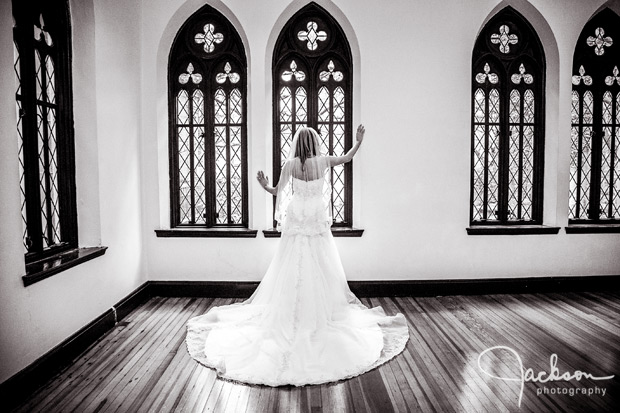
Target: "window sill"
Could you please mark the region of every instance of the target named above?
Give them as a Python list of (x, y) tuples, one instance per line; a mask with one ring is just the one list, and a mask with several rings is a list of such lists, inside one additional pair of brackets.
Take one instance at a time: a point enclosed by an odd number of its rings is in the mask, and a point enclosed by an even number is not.
[[(364, 231), (363, 229), (359, 229), (347, 227), (332, 227), (331, 230), (333, 237), (361, 237)], [(274, 228), (262, 231), (265, 238), (281, 238), (281, 232)]]
[(87, 248), (76, 248), (26, 265), (26, 275), (22, 276), (24, 286), (28, 286), (66, 270), (105, 254), (107, 247), (91, 247)]
[(556, 227), (541, 225), (499, 225), (495, 226), (471, 226), (466, 229), (468, 235), (528, 235), (551, 234), (558, 234), (560, 227)]
[(570, 224), (564, 228), (567, 234), (573, 234), (596, 233), (620, 233), (620, 224)]
[(172, 229), (164, 229), (154, 230), (158, 238), (256, 238), (257, 234), (257, 230), (253, 230), (245, 228), (176, 228)]

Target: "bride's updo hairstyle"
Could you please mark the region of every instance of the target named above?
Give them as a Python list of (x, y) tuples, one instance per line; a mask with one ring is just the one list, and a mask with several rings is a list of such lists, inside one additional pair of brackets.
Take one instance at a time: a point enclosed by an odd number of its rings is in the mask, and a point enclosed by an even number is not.
[(302, 169), (306, 159), (319, 155), (320, 151), (319, 136), (317, 132), (311, 127), (300, 127), (296, 132), (293, 140), (294, 156), (292, 157), (299, 157), (302, 164)]

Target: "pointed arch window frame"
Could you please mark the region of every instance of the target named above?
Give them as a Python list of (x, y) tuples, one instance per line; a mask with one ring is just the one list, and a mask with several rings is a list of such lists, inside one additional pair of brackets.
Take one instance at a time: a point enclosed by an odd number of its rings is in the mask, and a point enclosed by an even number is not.
[[(20, 182), (22, 201), (22, 219), (24, 226), (24, 243), (27, 275), (37, 272), (38, 264), (78, 249), (78, 243), (73, 116), (71, 24), (69, 5), (66, 0), (48, 1), (28, 1), (12, 0), (12, 10), (15, 24), (13, 30), (15, 53), (14, 69), (17, 80), (16, 98), (19, 142)], [(26, 274), (24, 281), (27, 286), (32, 282)]]
[[(584, 26), (576, 43), (573, 58), (571, 105), (571, 149), (569, 175), (568, 223), (567, 232), (620, 232), (620, 85), (614, 72), (620, 65), (620, 16), (610, 9), (605, 8), (592, 17)], [(606, 94), (612, 97), (607, 103), (611, 112), (605, 121), (603, 117), (604, 101)], [(605, 149), (608, 145), (609, 154), (605, 160)]]
[[(255, 237), (257, 231), (249, 230), (247, 150), (247, 58), (244, 45), (238, 32), (231, 22), (220, 12), (211, 6), (204, 5), (190, 16), (180, 27), (170, 50), (168, 66), (169, 165), (170, 183), (170, 230), (156, 230), (157, 237)], [(178, 98), (183, 91), (188, 92), (186, 124), (179, 122)], [(183, 183), (189, 185), (187, 202), (184, 209), (181, 204), (181, 185), (182, 175), (179, 165), (185, 162), (189, 172), (183, 178)], [(187, 127), (187, 145), (181, 153), (179, 135)]]
[[(470, 226), (467, 233), (491, 233), (478, 231), (475, 227), (542, 227), (544, 166), (545, 75), (546, 65), (544, 50), (536, 32), (529, 22), (513, 8), (508, 6), (497, 13), (487, 22), (478, 35), (472, 54), (471, 94), (472, 110), (471, 120), (472, 128), (470, 200)], [(496, 93), (498, 108), (495, 119), (490, 119), (489, 100), (490, 93)], [(533, 113), (528, 114), (524, 97), (533, 95)], [(483, 105), (476, 102), (476, 96), (481, 90), (484, 94)], [(518, 163), (518, 167), (511, 173), (510, 162)], [(496, 177), (496, 185), (491, 185), (490, 175)], [(530, 146), (531, 156), (522, 148)], [(495, 168), (488, 168), (492, 160), (496, 163)], [(531, 168), (526, 167), (528, 158), (532, 164)], [(532, 229), (525, 229), (521, 233), (531, 233)], [(511, 118), (511, 104), (515, 111)], [(511, 135), (511, 130), (517, 131), (517, 135)], [(527, 182), (531, 179), (531, 190)], [(524, 132), (534, 130), (533, 134)]]
[[(327, 149), (328, 155), (342, 155), (352, 147), (353, 83), (353, 61), (350, 44), (341, 26), (329, 12), (313, 2), (302, 8), (289, 19), (282, 29), (275, 44), (272, 60), (273, 144), (273, 172), (274, 182), (278, 182), (283, 164), (287, 155), (290, 142), (298, 126), (305, 125), (315, 128), (321, 135), (322, 146)], [(362, 230), (353, 229), (353, 172), (352, 161), (330, 171), (329, 182), (331, 186), (336, 182), (342, 185), (342, 193), (332, 192), (332, 199), (335, 205), (334, 209), (332, 231), (336, 236), (361, 236)], [(280, 98), (288, 90), (290, 97), (290, 115), (282, 116)], [(335, 119), (332, 108), (337, 99), (344, 99), (343, 111), (344, 119)], [(302, 115), (297, 111), (300, 104), (306, 104)], [(329, 113), (325, 113), (325, 104), (328, 100), (330, 107)], [(323, 98), (322, 105), (319, 101), (320, 90)], [(323, 105), (323, 118), (319, 113)], [(305, 74), (295, 76), (295, 71)], [(290, 68), (294, 60), (296, 68)], [(341, 139), (334, 138), (340, 134)]]

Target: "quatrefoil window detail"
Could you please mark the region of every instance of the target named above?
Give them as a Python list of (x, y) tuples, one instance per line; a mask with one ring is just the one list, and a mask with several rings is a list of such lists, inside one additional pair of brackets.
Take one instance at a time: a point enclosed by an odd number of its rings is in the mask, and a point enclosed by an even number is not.
[(217, 83), (222, 84), (228, 79), (230, 79), (230, 82), (234, 84), (238, 83), (240, 79), (240, 75), (238, 73), (234, 72), (231, 73), (232, 68), (230, 64), (231, 63), (226, 62), (224, 69), (224, 72), (221, 72), (216, 75), (216, 81)]
[(281, 78), (286, 82), (290, 81), (294, 76), (297, 81), (302, 81), (304, 80), (306, 76), (304, 72), (302, 71), (298, 71), (296, 62), (292, 59), (290, 66), (290, 70), (285, 70), (282, 74)]
[(605, 79), (605, 81), (606, 85), (611, 86), (613, 85), (614, 81), (617, 82), (618, 85), (620, 85), (620, 80), (619, 71), (617, 66), (615, 66), (612, 73), (613, 73), (613, 76), (607, 76)]
[(203, 27), (204, 33), (197, 33), (194, 39), (197, 44), (204, 44), (203, 48), (206, 53), (212, 53), (215, 49), (215, 45), (221, 43), (224, 39), (224, 35), (221, 33), (215, 33), (215, 28), (213, 24), (208, 23)]
[(298, 32), (298, 39), (301, 41), (307, 41), (306, 47), (310, 50), (316, 50), (318, 46), (318, 41), (325, 41), (327, 38), (327, 33), (324, 31), (318, 31), (318, 24), (310, 20), (306, 25), (307, 31), (302, 31), (304, 30)]
[(485, 83), (486, 79), (488, 79), (491, 84), (497, 84), (499, 79), (498, 75), (494, 73), (490, 73), (490, 67), (488, 63), (485, 63), (484, 68), (484, 73), (478, 73), (475, 78), (477, 82), (481, 84)]
[(197, 73), (193, 73), (194, 71), (194, 67), (192, 63), (189, 63), (187, 69), (187, 73), (184, 73), (179, 76), (179, 83), (183, 84), (187, 84), (190, 79), (191, 79), (194, 84), (199, 84), (202, 80), (202, 75)]
[(35, 40), (40, 41), (43, 39), (47, 45), (51, 47), (53, 45), (53, 41), (51, 36), (49, 32), (45, 30), (45, 26), (43, 16), (44, 15), (40, 14), (39, 21), (39, 25), (38, 27), (35, 23), (34, 28), (34, 36)]
[(510, 45), (518, 43), (518, 36), (514, 34), (508, 34), (510, 30), (507, 25), (502, 25), (499, 29), (499, 34), (495, 33), (491, 35), (491, 43), (495, 44), (499, 44), (499, 48), (500, 52), (507, 54), (510, 50)]
[(584, 84), (588, 86), (592, 85), (592, 77), (587, 75), (585, 75), (585, 70), (582, 64), (579, 69), (579, 75), (573, 75), (572, 77), (572, 81), (573, 85), (579, 85), (583, 79)]
[(530, 74), (525, 73), (525, 68), (523, 64), (522, 63), (519, 67), (519, 73), (517, 74), (513, 74), (511, 77), (512, 82), (516, 84), (520, 84), (522, 79), (526, 84), (532, 84), (533, 82), (533, 76)]
[(320, 72), (319, 77), (321, 81), (325, 82), (329, 80), (330, 76), (337, 82), (338, 82), (342, 81), (344, 76), (342, 72), (340, 71), (334, 71), (335, 67), (334, 63), (331, 59), (328, 64), (328, 71), (324, 71)]
[(596, 37), (591, 36), (587, 38), (587, 42), (588, 46), (595, 47), (595, 53), (599, 56), (603, 55), (605, 51), (603, 47), (608, 47), (613, 44), (613, 40), (610, 36), (604, 37), (605, 32), (604, 29), (599, 27), (595, 31)]

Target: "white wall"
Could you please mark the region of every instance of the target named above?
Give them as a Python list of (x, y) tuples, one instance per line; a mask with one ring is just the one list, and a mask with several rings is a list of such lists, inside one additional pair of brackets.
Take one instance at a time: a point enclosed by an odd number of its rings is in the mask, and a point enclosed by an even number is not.
[(0, 269), (0, 382), (10, 377), (103, 313), (146, 280), (141, 239), (141, 189), (139, 164), (140, 106), (140, 4), (136, 2), (113, 1), (99, 2), (72, 0), (74, 103), (79, 240), (80, 246), (104, 245), (110, 247), (105, 255), (27, 287), (23, 286), (21, 276), (25, 273), (21, 226), (15, 105), (14, 96), (16, 85), (13, 69), (12, 22), (10, 1), (0, 1), (0, 128), (3, 132), (0, 138)]
[[(364, 122), (368, 136), (354, 163), (354, 225), (365, 230), (363, 237), (336, 239), (349, 280), (435, 279), (619, 274), (620, 268), (620, 234), (567, 235), (562, 228), (558, 235), (468, 236), (471, 127), (470, 89), (471, 51), (477, 35), (488, 19), (508, 4), (513, 6), (531, 22), (542, 40), (547, 59), (546, 131), (544, 225), (566, 226), (568, 213), (568, 169), (570, 150), (570, 79), (574, 46), (583, 25), (604, 2), (576, 0), (494, 1), (418, 1), (324, 0), (318, 2), (340, 22), (352, 43), (357, 66), (353, 123)], [(259, 280), (271, 259), (277, 240), (263, 238), (260, 232), (257, 239), (184, 239), (156, 238), (154, 229), (169, 227), (166, 89), (166, 64), (172, 40), (181, 24), (204, 3), (198, 0), (178, 1), (156, 0), (144, 8), (142, 47), (144, 82), (154, 87), (142, 91), (143, 143), (144, 230), (150, 278), (156, 280)], [(275, 39), (286, 20), (307, 2), (295, 1), (248, 2), (243, 0), (209, 1), (233, 22), (244, 40), (249, 63), (249, 134), (250, 227), (261, 230), (270, 227), (271, 201), (253, 179), (257, 170), (264, 169), (271, 175), (271, 78), (270, 65)]]

